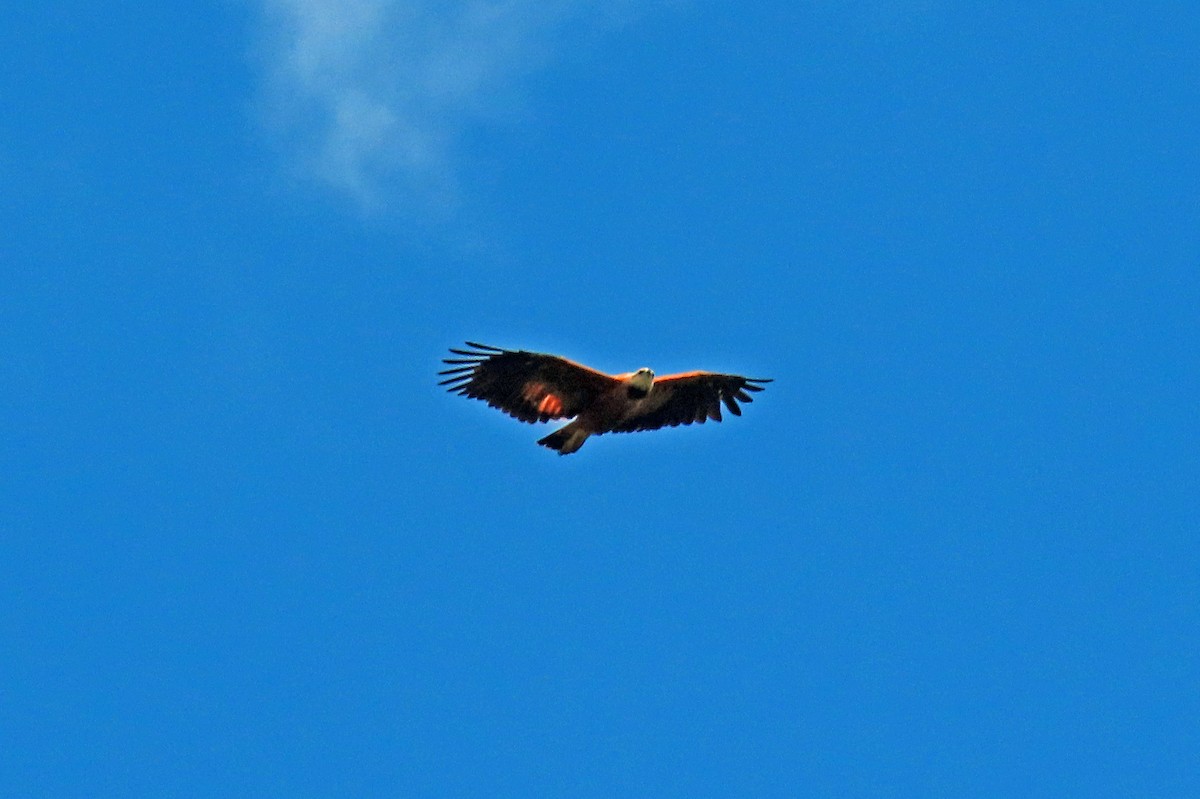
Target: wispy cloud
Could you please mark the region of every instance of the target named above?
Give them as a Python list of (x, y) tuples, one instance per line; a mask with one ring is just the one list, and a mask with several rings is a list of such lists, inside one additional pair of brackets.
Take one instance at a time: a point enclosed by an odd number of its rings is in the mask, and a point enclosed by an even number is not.
[(317, 179), (369, 207), (401, 198), (438, 206), (452, 205), (461, 178), (455, 149), (470, 126), (501, 120), (516, 96), (521, 77), (550, 62), (557, 52), (597, 29), (628, 18), (633, 5), (623, 0), (286, 0), (262, 0), (268, 27), (264, 106), (273, 129), (281, 136), (287, 157), (305, 176)]

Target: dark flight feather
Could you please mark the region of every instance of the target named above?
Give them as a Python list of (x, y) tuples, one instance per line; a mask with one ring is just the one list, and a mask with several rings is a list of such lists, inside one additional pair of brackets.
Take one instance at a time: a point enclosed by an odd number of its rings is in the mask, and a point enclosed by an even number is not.
[(438, 384), (447, 386), (449, 391), (480, 400), (522, 421), (529, 423), (574, 417), (593, 402), (602, 393), (617, 383), (615, 378), (559, 356), (523, 351), (514, 351), (467, 341), (472, 350), (450, 349), (452, 353), (467, 357), (442, 360), (453, 368), (441, 371), (438, 375), (451, 375)]

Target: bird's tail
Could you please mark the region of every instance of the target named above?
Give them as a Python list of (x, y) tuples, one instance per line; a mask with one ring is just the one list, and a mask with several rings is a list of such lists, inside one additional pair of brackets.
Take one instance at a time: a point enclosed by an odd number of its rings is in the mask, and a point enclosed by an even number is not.
[(580, 449), (591, 433), (577, 426), (577, 422), (572, 422), (538, 441), (539, 445), (558, 451), (561, 456), (573, 453)]

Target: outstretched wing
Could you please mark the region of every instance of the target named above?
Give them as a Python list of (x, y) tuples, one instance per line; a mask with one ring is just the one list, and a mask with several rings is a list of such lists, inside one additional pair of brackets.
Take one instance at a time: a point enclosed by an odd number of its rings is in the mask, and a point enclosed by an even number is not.
[(630, 432), (658, 429), (662, 427), (703, 423), (710, 419), (718, 422), (722, 420), (721, 403), (735, 416), (740, 416), (742, 412), (737, 402), (749, 403), (753, 401), (749, 393), (763, 390), (762, 384), (773, 380), (699, 371), (695, 371), (656, 378), (648, 398), (640, 404), (644, 411), (624, 420), (614, 428), (612, 432)]
[(508, 350), (467, 341), (470, 350), (450, 349), (451, 353), (464, 357), (443, 359), (451, 368), (441, 371), (438, 375), (451, 375), (438, 384), (448, 386), (448, 391), (481, 400), (524, 422), (535, 422), (574, 417), (595, 401), (598, 395), (614, 386), (618, 381), (613, 377), (558, 356), (532, 352)]

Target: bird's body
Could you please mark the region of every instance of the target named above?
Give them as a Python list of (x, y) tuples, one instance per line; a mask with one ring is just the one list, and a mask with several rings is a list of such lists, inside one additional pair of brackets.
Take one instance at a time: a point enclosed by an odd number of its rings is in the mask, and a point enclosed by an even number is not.
[(451, 349), (452, 353), (465, 357), (443, 359), (452, 367), (441, 372), (450, 391), (481, 400), (522, 421), (531, 423), (574, 418), (572, 422), (537, 442), (564, 455), (577, 451), (589, 436), (612, 432), (632, 432), (722, 419), (721, 403), (734, 415), (742, 415), (737, 402), (752, 402), (749, 392), (762, 391), (761, 384), (771, 380), (700, 371), (657, 377), (648, 367), (626, 374), (608, 375), (559, 356), (530, 352), (509, 350), (468, 342), (469, 350)]

